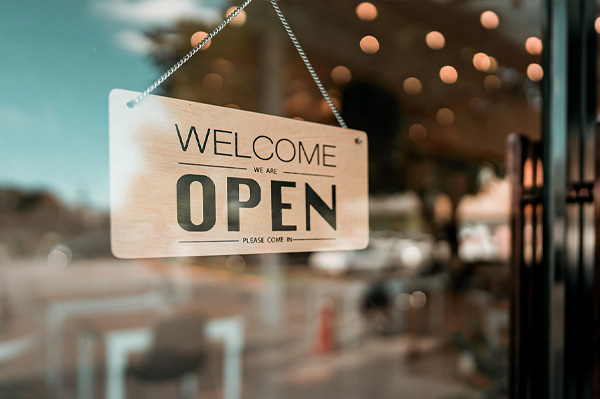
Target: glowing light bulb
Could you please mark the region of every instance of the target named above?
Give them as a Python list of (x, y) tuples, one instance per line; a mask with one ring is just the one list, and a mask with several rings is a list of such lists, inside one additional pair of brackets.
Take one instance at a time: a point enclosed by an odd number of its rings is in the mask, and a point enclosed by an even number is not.
[(531, 63), (527, 68), (527, 75), (529, 79), (535, 82), (537, 82), (542, 80), (544, 75), (543, 69), (540, 65), (536, 63)]
[(410, 126), (409, 131), (409, 136), (412, 140), (417, 141), (424, 140), (427, 136), (427, 131), (425, 127), (421, 124), (414, 124)]
[[(245, 24), (247, 17), (245, 10), (241, 10), (236, 17), (231, 20), (229, 24), (236, 26), (241, 26)], [(227, 16), (234, 12), (238, 7), (233, 6), (235, 7), (231, 7), (226, 11), (225, 15)]]
[(202, 81), (205, 88), (209, 90), (220, 90), (222, 86), (223, 82), (222, 76), (216, 73), (209, 73), (204, 77)]
[(417, 78), (413, 77), (409, 77), (403, 81), (403, 88), (406, 93), (410, 95), (417, 95), (421, 93), (422, 91), (422, 85), (421, 81)]
[(489, 73), (497, 72), (495, 71), (498, 69), (498, 65), (499, 65), (497, 60), (495, 57), (489, 56), (490, 65), (487, 71)]
[(427, 34), (425, 39), (426, 41), (427, 46), (435, 50), (442, 49), (445, 45), (445, 39), (444, 35), (437, 31), (432, 31)]
[(492, 92), (500, 90), (501, 86), (501, 81), (497, 76), (493, 75), (489, 75), (485, 77), (484, 82), (484, 86), (488, 91)]
[(530, 54), (534, 55), (538, 55), (542, 53), (543, 46), (542, 42), (539, 38), (535, 37), (530, 37), (526, 39), (525, 45), (526, 51)]
[(439, 124), (443, 126), (449, 126), (453, 124), (454, 120), (454, 115), (453, 111), (447, 108), (442, 108), (438, 110), (436, 114), (436, 118)]
[(489, 10), (483, 12), (480, 17), (480, 21), (482, 25), (485, 29), (495, 29), (498, 27), (499, 23), (499, 19), (498, 15), (494, 12)]
[(377, 18), (378, 14), (378, 10), (377, 10), (376, 6), (371, 3), (367, 2), (363, 2), (358, 5), (355, 10), (356, 14), (359, 19), (366, 21), (371, 21)]
[(366, 36), (361, 39), (360, 44), (362, 51), (368, 54), (372, 54), (376, 53), (379, 49), (379, 43), (378, 41), (375, 37), (371, 36)]
[(440, 71), (439, 76), (442, 81), (447, 84), (452, 84), (456, 82), (458, 77), (458, 74), (455, 68), (451, 66), (445, 66), (440, 69)]
[[(208, 36), (208, 33), (203, 31), (198, 31), (191, 36), (191, 40), (190, 40), (192, 47), (196, 47), (202, 40)], [(211, 43), (210, 39), (201, 49), (201, 50), (205, 50), (209, 48), (211, 44)]]
[(331, 72), (331, 76), (334, 82), (338, 84), (344, 84), (348, 83), (351, 79), (352, 75), (350, 70), (347, 67), (343, 66), (337, 66), (333, 68)]
[(476, 69), (483, 72), (488, 70), (490, 68), (491, 64), (490, 58), (484, 53), (479, 52), (481, 53), (476, 53), (473, 58), (473, 64)]

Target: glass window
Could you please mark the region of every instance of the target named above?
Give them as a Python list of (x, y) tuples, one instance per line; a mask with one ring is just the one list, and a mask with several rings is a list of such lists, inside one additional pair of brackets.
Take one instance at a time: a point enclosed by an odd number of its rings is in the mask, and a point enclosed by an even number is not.
[[(509, 187), (505, 174), (506, 138), (516, 131), (535, 139), (540, 137), (541, 93), (541, 5), (539, 0), (489, 1), (281, 1), (280, 6), (331, 99), (350, 128), (366, 131), (369, 141), (369, 246), (364, 250), (247, 255), (199, 256), (118, 260), (111, 252), (108, 95), (115, 88), (142, 92), (213, 30), (239, 3), (221, 0), (22, 0), (4, 0), (0, 18), (0, 398), (111, 398), (139, 397), (292, 398), (321, 397), (506, 398), (508, 387)], [(337, 121), (305, 67), (269, 2), (256, 0), (155, 91), (156, 95), (337, 126)], [(135, 239), (145, 240), (142, 227)]]

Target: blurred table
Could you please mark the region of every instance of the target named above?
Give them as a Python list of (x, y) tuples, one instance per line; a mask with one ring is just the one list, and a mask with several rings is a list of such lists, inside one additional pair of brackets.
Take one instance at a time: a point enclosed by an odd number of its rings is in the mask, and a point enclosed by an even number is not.
[(46, 372), (46, 382), (49, 387), (62, 388), (63, 382), (63, 360), (64, 326), (66, 321), (72, 317), (93, 314), (104, 314), (118, 312), (129, 312), (142, 309), (152, 309), (160, 306), (165, 303), (164, 296), (158, 291), (147, 291), (143, 292), (124, 293), (119, 295), (91, 296), (85, 297), (79, 296), (57, 296), (50, 299), (45, 312), (46, 342), (45, 348)]
[[(109, 317), (91, 317), (85, 318), (84, 327), (78, 337), (78, 399), (92, 399), (94, 395), (94, 340), (104, 344), (106, 371), (105, 399), (126, 399), (126, 383), (125, 374), (129, 355), (147, 349), (152, 343), (154, 334), (153, 327), (161, 320), (158, 314), (142, 314), (135, 317), (122, 315)], [(223, 341), (224, 347), (223, 378), (223, 393), (224, 399), (239, 399), (241, 395), (242, 369), (242, 355), (244, 344), (244, 322), (241, 316), (209, 319), (206, 323), (205, 334), (207, 338)]]
[(39, 346), (41, 342), (41, 335), (38, 326), (34, 324), (20, 323), (13, 323), (0, 332), (0, 363), (7, 362), (24, 354), (31, 351)]

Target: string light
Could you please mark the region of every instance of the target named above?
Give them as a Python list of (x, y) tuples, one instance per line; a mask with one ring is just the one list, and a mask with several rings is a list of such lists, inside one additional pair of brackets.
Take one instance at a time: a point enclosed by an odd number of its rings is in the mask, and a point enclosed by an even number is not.
[(487, 71), (490, 67), (491, 66), (491, 62), (488, 56), (484, 53), (480, 52), (481, 53), (476, 53), (473, 58), (473, 64), (476, 69), (483, 72)]
[(425, 127), (421, 124), (412, 124), (409, 129), (409, 136), (412, 140), (417, 141), (424, 140), (427, 136), (427, 131)]
[(417, 95), (421, 93), (422, 91), (422, 85), (421, 81), (417, 78), (413, 77), (409, 77), (403, 81), (403, 88), (406, 93), (410, 95)]
[(495, 12), (488, 10), (482, 13), (480, 17), (480, 21), (482, 25), (485, 29), (489, 29), (489, 30), (498, 28), (499, 22), (499, 18), (498, 16)]
[(216, 73), (209, 73), (204, 77), (202, 81), (205, 88), (211, 90), (217, 90), (221, 89), (223, 81), (222, 76)]
[[(208, 33), (203, 31), (198, 31), (191, 36), (191, 40), (190, 40), (192, 47), (196, 47), (207, 35), (208, 37)], [(209, 48), (211, 44), (211, 43), (210, 39), (200, 50), (205, 50)]]
[(531, 63), (527, 68), (527, 75), (529, 79), (535, 82), (537, 82), (542, 80), (544, 75), (543, 69), (540, 65), (536, 63)]
[(489, 75), (485, 77), (484, 82), (484, 86), (488, 91), (492, 92), (500, 90), (501, 86), (501, 81), (497, 76), (493, 75)]
[[(239, 14), (234, 18), (231, 20), (230, 24), (236, 26), (241, 26), (245, 24), (247, 17), (247, 13), (243, 10), (241, 10)], [(227, 10), (225, 16), (229, 15), (235, 11), (238, 7), (234, 6), (235, 7), (231, 7)]]
[(439, 124), (443, 126), (449, 126), (453, 124), (454, 120), (454, 115), (453, 111), (447, 108), (442, 108), (438, 110), (436, 114), (436, 118)]
[(442, 81), (447, 84), (452, 84), (456, 82), (458, 77), (458, 74), (455, 68), (451, 66), (445, 66), (440, 69), (440, 71), (439, 76)]
[(432, 49), (437, 50), (442, 49), (445, 45), (445, 39), (444, 35), (437, 31), (432, 31), (427, 34), (425, 39), (426, 41), (427, 46), (431, 48)]
[(535, 37), (530, 37), (526, 39), (525, 46), (527, 52), (532, 55), (540, 55), (542, 52), (543, 46), (542, 42), (539, 38)]
[(368, 54), (372, 54), (376, 53), (379, 49), (379, 43), (377, 39), (373, 36), (366, 36), (361, 39), (360, 44), (362, 51)]
[(358, 5), (355, 10), (356, 14), (359, 19), (366, 21), (371, 21), (377, 18), (378, 14), (378, 10), (377, 10), (376, 6), (371, 3), (367, 2), (363, 2)]
[(348, 83), (351, 79), (352, 75), (351, 72), (347, 67), (343, 66), (337, 66), (333, 68), (331, 72), (331, 76), (333, 80), (336, 84), (340, 84), (340, 85)]
[(498, 69), (498, 65), (499, 65), (497, 60), (495, 57), (489, 56), (490, 65), (488, 69), (487, 70), (488, 73), (494, 73)]

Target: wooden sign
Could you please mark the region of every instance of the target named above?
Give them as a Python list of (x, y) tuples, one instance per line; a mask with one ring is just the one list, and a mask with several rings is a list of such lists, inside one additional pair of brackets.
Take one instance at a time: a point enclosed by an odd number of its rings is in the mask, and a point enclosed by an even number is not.
[(115, 256), (125, 258), (191, 256), (360, 249), (368, 244), (367, 138), (365, 132), (150, 95), (132, 109), (126, 103), (140, 93), (114, 89), (109, 97), (112, 249)]

